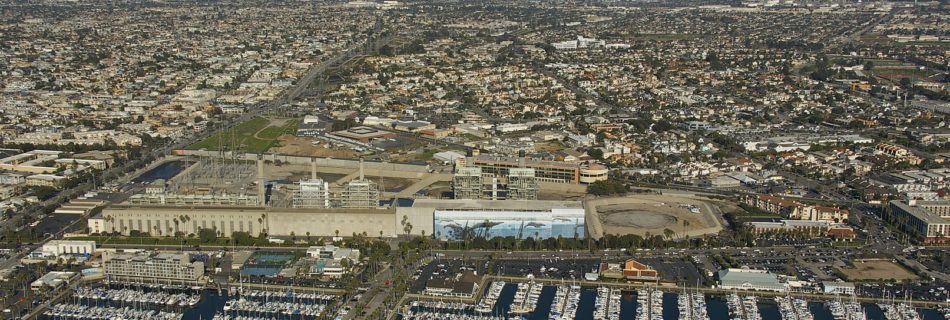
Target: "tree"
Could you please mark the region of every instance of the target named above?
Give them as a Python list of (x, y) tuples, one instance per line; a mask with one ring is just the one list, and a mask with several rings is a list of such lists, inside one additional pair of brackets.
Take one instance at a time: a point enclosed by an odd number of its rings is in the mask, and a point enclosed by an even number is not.
[(672, 239), (675, 234), (676, 233), (672, 230), (668, 228), (663, 229), (663, 233), (664, 237), (668, 240), (672, 240)]
[(629, 192), (629, 189), (626, 184), (618, 180), (610, 179), (607, 180), (597, 181), (593, 183), (588, 186), (588, 192), (595, 195), (600, 196), (623, 194)]
[(598, 160), (602, 160), (604, 155), (603, 151), (601, 149), (597, 148), (592, 148), (588, 150), (587, 154), (591, 157)]
[(899, 80), (899, 84), (903, 87), (906, 88), (911, 88), (913, 83), (912, 83), (911, 79), (907, 77), (904, 77)]
[(392, 56), (394, 55), (394, 51), (393, 47), (387, 44), (388, 45), (383, 45), (379, 50), (380, 55), (387, 56)]
[(216, 230), (207, 228), (201, 228), (198, 233), (199, 239), (201, 243), (212, 243), (216, 241), (217, 239), (217, 234)]

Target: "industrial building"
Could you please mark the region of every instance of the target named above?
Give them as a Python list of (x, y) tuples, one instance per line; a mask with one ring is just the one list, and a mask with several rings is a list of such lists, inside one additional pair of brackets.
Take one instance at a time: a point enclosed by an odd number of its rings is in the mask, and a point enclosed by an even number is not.
[(129, 204), (144, 205), (192, 206), (254, 206), (260, 203), (260, 197), (255, 195), (235, 194), (210, 194), (206, 195), (186, 194), (136, 194), (131, 196), (128, 200)]
[[(506, 189), (500, 189), (501, 182), (499, 181), (499, 177), (492, 177), (489, 181), (483, 178), (481, 167), (459, 167), (453, 177), (453, 191), (455, 199), (467, 199), (471, 200), (484, 199), (498, 200), (501, 199), (524, 200), (536, 200), (539, 192), (539, 185), (535, 175), (535, 170), (530, 168), (512, 168), (508, 170)], [(489, 187), (485, 187), (487, 181)]]
[[(253, 206), (182, 206), (121, 204), (105, 208), (100, 215), (89, 219), (88, 223), (91, 233), (108, 233), (117, 232), (128, 236), (132, 231), (158, 236), (180, 234), (197, 234), (202, 229), (213, 229), (228, 237), (235, 232), (246, 232), (255, 237), (263, 233), (275, 236), (303, 235), (309, 233), (314, 236), (323, 236), (348, 235), (365, 232), (370, 235), (378, 235), (382, 230), (385, 237), (393, 237), (397, 235), (395, 208), (311, 208), (307, 209), (287, 208), (276, 208)], [(431, 225), (431, 214), (429, 220)]]
[(65, 240), (50, 240), (39, 249), (30, 254), (34, 257), (57, 257), (65, 255), (90, 255), (96, 250), (96, 245), (95, 241)]
[(106, 277), (112, 280), (121, 280), (166, 283), (171, 282), (197, 282), (204, 274), (204, 263), (199, 261), (192, 262), (189, 254), (172, 254), (158, 253), (156, 254), (119, 254), (104, 262), (104, 270)]
[(538, 198), (539, 186), (538, 182), (535, 176), (535, 170), (530, 168), (514, 168), (509, 170), (509, 173), (507, 181), (507, 198), (514, 200), (535, 200)]
[[(319, 237), (342, 236), (365, 233), (372, 236), (393, 237), (408, 233), (414, 235), (436, 235), (443, 239), (456, 239), (467, 235), (498, 236), (514, 236), (544, 238), (561, 236), (582, 238), (586, 236), (584, 210), (580, 201), (545, 201), (533, 200), (511, 201), (430, 199), (415, 199), (410, 206), (361, 208), (282, 208), (251, 206), (182, 206), (119, 204), (104, 209), (100, 215), (88, 219), (90, 233), (119, 233), (127, 236), (133, 232), (147, 233), (154, 236), (198, 234), (201, 229), (214, 229), (227, 238), (235, 232), (246, 232), (254, 236), (265, 233), (271, 236), (309, 235)], [(479, 226), (488, 219), (491, 225)]]
[(329, 183), (324, 181), (321, 179), (311, 179), (307, 180), (303, 180), (299, 182), (299, 190), (293, 193), (292, 206), (295, 208), (329, 208), (330, 206)]
[(379, 206), (380, 194), (377, 183), (364, 177), (363, 164), (362, 158), (360, 159), (359, 178), (348, 182), (342, 193), (341, 200), (341, 206), (344, 208), (375, 208)]
[(453, 193), (455, 199), (481, 199), (483, 192), (482, 169), (478, 167), (459, 167), (453, 177)]

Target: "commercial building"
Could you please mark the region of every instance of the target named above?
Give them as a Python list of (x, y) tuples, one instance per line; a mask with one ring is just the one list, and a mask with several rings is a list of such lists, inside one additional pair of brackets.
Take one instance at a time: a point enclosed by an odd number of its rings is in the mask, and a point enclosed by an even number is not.
[(500, 178), (507, 177), (511, 168), (527, 168), (534, 169), (536, 179), (541, 182), (570, 183), (591, 183), (607, 179), (609, 171), (606, 167), (596, 164), (586, 165), (581, 162), (548, 161), (514, 157), (493, 156), (485, 155), (478, 155), (467, 158), (465, 162), (468, 166), (481, 168), (483, 174)]
[(53, 271), (44, 275), (31, 283), (30, 288), (35, 292), (40, 292), (44, 290), (48, 290), (52, 292), (62, 288), (70, 282), (78, 278), (78, 274), (75, 272), (69, 272)]
[(848, 282), (830, 282), (826, 281), (822, 283), (822, 292), (826, 294), (832, 294), (851, 295), (855, 293), (855, 287), (854, 283)]
[(767, 291), (784, 292), (788, 290), (788, 285), (781, 282), (777, 276), (765, 270), (742, 269), (736, 268), (723, 269), (717, 273), (719, 280), (719, 288), (727, 290), (752, 290)]
[(657, 271), (651, 267), (647, 265), (637, 261), (633, 259), (629, 259), (624, 262), (622, 271), (623, 277), (627, 279), (642, 280), (653, 280), (658, 279), (659, 275)]
[(480, 278), (474, 272), (469, 270), (442, 278), (432, 278), (426, 282), (425, 294), (429, 295), (468, 298), (474, 297), (479, 290), (479, 286)]
[(307, 257), (314, 260), (308, 273), (312, 275), (320, 275), (335, 278), (341, 277), (348, 271), (343, 261), (345, 260), (350, 261), (346, 264), (352, 265), (360, 260), (360, 251), (356, 249), (342, 248), (330, 245), (324, 246), (312, 246), (307, 249)]
[(923, 201), (911, 200), (907, 202), (893, 200), (888, 204), (890, 219), (899, 223), (905, 232), (918, 236), (921, 241), (927, 243), (933, 243), (946, 242), (950, 234), (950, 205), (950, 201)]
[(104, 270), (106, 277), (112, 280), (120, 280), (155, 282), (196, 282), (204, 275), (204, 263), (200, 261), (192, 262), (189, 254), (172, 254), (158, 253), (156, 254), (119, 254), (104, 262)]
[(339, 260), (344, 259), (349, 259), (355, 261), (359, 260), (360, 256), (360, 252), (358, 249), (342, 248), (331, 245), (327, 245), (323, 246), (312, 246), (307, 249), (307, 257)]

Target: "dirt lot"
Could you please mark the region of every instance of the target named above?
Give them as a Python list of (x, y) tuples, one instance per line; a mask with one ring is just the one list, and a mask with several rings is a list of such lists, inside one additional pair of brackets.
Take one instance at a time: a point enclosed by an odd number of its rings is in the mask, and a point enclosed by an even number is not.
[(913, 280), (919, 278), (914, 273), (893, 262), (884, 260), (869, 260), (867, 261), (854, 261), (854, 268), (843, 267), (837, 269), (847, 277), (848, 281), (866, 281), (882, 279), (893, 279), (898, 281), (905, 280)]
[(359, 156), (358, 152), (352, 150), (331, 148), (326, 148), (323, 144), (317, 145), (313, 144), (314, 139), (306, 137), (298, 137), (291, 135), (283, 135), (278, 138), (279, 146), (274, 147), (269, 151), (281, 154), (290, 155), (343, 158), (355, 158)]
[[(588, 225), (592, 235), (596, 237), (606, 234), (614, 234), (663, 235), (665, 229), (673, 230), (675, 238), (689, 237), (720, 232), (722, 228), (718, 215), (720, 210), (716, 204), (695, 198), (666, 195), (632, 195), (627, 197), (594, 199), (587, 202)], [(690, 208), (697, 208), (699, 213), (691, 212)], [(685, 226), (683, 221), (688, 221)]]

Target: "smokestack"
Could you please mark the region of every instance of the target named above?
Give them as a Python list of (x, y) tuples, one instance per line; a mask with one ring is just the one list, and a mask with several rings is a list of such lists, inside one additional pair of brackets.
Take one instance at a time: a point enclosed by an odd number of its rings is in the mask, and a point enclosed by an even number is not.
[(264, 161), (262, 155), (258, 155), (257, 164), (258, 186), (258, 190), (259, 202), (260, 206), (264, 206), (266, 203), (265, 195), (264, 174)]
[(317, 167), (316, 160), (315, 158), (311, 158), (311, 180), (314, 180), (314, 182), (317, 178)]
[(359, 180), (364, 180), (363, 160), (363, 159), (364, 158), (360, 157), (359, 162)]

